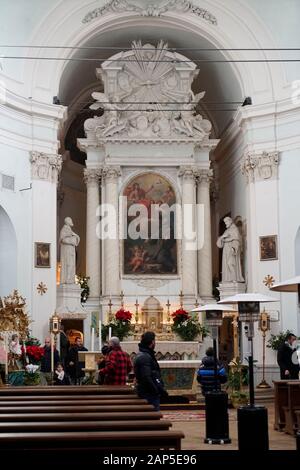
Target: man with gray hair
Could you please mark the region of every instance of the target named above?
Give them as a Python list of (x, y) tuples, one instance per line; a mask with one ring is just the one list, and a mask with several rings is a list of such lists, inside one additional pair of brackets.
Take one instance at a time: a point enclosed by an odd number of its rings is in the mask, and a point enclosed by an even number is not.
[(109, 385), (125, 385), (128, 375), (132, 369), (132, 364), (129, 356), (126, 352), (122, 350), (120, 345), (120, 341), (118, 337), (111, 337), (109, 343), (110, 351), (108, 355), (105, 367), (99, 370), (99, 376), (104, 376), (104, 384)]

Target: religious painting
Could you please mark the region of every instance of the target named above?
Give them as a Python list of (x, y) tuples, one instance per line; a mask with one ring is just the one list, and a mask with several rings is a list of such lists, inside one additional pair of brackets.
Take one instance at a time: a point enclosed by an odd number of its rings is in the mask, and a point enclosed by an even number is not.
[(175, 236), (175, 216), (176, 198), (175, 191), (167, 180), (159, 174), (151, 173), (140, 175), (131, 180), (124, 190), (123, 195), (126, 201), (127, 209), (125, 215), (126, 227), (124, 231), (123, 261), (124, 271), (124, 275), (144, 275), (177, 274), (177, 242)]
[(260, 237), (260, 259), (261, 261), (270, 260), (277, 260), (278, 258), (277, 245), (277, 237), (276, 235), (272, 235), (270, 236), (266, 236)]
[(44, 268), (50, 268), (50, 243), (36, 242), (35, 245), (35, 267)]

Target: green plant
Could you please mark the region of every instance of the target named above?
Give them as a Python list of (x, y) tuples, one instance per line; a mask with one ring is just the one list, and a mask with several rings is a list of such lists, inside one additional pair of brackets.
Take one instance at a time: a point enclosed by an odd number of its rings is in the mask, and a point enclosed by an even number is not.
[(123, 307), (116, 312), (114, 317), (112, 321), (107, 325), (103, 325), (102, 330), (102, 340), (106, 341), (109, 334), (109, 328), (111, 328), (111, 336), (117, 336), (121, 341), (125, 338), (130, 335), (133, 330), (133, 328), (130, 322), (132, 315), (130, 311), (126, 311)]
[(90, 293), (90, 289), (88, 283), (88, 281), (90, 278), (81, 274), (80, 273), (77, 277), (78, 282), (82, 290), (81, 291), (81, 303), (85, 303), (86, 302), (88, 298)]
[(248, 366), (242, 364), (239, 358), (235, 359), (237, 360), (231, 362), (229, 370), (227, 384), (226, 388), (230, 390), (229, 394), (232, 404), (236, 407), (242, 404), (247, 404), (249, 396), (247, 391), (243, 390), (244, 386), (248, 385), (249, 380), (248, 373)]
[(277, 351), (280, 347), (285, 341), (286, 336), (289, 334), (294, 334), (289, 330), (285, 330), (287, 331), (282, 331), (277, 334), (278, 335), (271, 334), (270, 338), (267, 342), (267, 347)]
[(178, 335), (183, 341), (191, 341), (195, 340), (197, 336), (201, 335), (205, 338), (208, 334), (208, 329), (204, 326), (202, 326), (198, 320), (196, 315), (191, 315), (182, 308), (172, 314), (173, 320), (172, 331)]

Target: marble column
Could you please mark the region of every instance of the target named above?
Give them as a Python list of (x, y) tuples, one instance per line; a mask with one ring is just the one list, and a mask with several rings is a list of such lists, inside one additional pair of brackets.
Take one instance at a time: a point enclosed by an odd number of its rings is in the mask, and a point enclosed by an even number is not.
[(99, 168), (86, 168), (84, 171), (84, 180), (87, 186), (87, 212), (86, 235), (86, 275), (89, 277), (90, 299), (99, 299), (100, 295), (101, 281), (100, 254), (100, 241), (97, 235), (96, 230), (98, 221), (98, 217), (96, 215), (98, 206), (100, 202), (99, 191), (101, 171)]
[(108, 206), (112, 206), (115, 209), (109, 221), (110, 224), (114, 224), (113, 234), (104, 240), (104, 266), (105, 280), (104, 284), (105, 288), (104, 293), (107, 296), (115, 297), (120, 295), (120, 250), (118, 229), (118, 204), (119, 200), (118, 195), (118, 179), (121, 174), (120, 167), (116, 166), (104, 166), (102, 172), (102, 176), (104, 188), (105, 202)]
[(201, 213), (204, 219), (198, 222), (203, 225), (201, 228), (204, 236), (203, 241), (203, 246), (198, 251), (198, 283), (199, 295), (203, 301), (207, 302), (212, 300), (212, 258), (211, 235), (211, 221), (210, 198), (210, 184), (212, 179), (213, 171), (210, 169), (199, 169), (197, 173), (198, 176), (197, 181), (197, 204), (202, 205), (203, 209), (200, 213)]
[(179, 173), (182, 180), (182, 228), (183, 226), (182, 235), (182, 289), (184, 296), (184, 304), (187, 306), (192, 306), (195, 300), (196, 292), (196, 280), (197, 258), (197, 246), (195, 210), (196, 208), (195, 175), (193, 167), (181, 167)]

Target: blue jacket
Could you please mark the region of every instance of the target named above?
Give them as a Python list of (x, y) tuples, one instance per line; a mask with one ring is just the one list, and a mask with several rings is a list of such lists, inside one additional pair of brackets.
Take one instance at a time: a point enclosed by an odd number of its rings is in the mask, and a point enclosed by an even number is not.
[(202, 390), (202, 394), (204, 395), (208, 392), (216, 390), (221, 390), (221, 384), (227, 382), (227, 376), (225, 368), (218, 361), (217, 366), (217, 382), (215, 385), (214, 368), (214, 357), (207, 356), (203, 358), (201, 367), (198, 369), (197, 376), (197, 381), (201, 384)]

